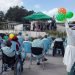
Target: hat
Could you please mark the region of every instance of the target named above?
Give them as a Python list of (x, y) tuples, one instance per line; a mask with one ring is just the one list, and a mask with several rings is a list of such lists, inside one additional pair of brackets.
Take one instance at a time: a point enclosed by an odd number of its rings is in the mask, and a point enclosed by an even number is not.
[(12, 40), (14, 41), (18, 41), (18, 40), (17, 36), (14, 36)]

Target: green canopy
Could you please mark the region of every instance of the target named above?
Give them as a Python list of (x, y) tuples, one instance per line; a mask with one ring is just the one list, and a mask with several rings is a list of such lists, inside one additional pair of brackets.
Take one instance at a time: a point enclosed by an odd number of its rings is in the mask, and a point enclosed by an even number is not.
[(24, 19), (29, 20), (50, 20), (51, 18), (51, 17), (41, 12), (36, 12), (38, 13), (34, 13), (31, 15), (24, 17)]

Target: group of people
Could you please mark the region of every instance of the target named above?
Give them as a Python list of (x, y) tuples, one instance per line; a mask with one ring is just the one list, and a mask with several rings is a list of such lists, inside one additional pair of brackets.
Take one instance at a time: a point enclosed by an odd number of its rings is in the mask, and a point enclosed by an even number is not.
[[(24, 38), (21, 32), (19, 32), (17, 36), (16, 34), (11, 40), (7, 34), (2, 38), (0, 35), (0, 45), (1, 49), (5, 55), (7, 55), (9, 57), (14, 57), (15, 55), (15, 51), (17, 54), (19, 50), (21, 53), (21, 54), (23, 61), (25, 60), (26, 56), (27, 53), (31, 53), (31, 47), (36, 47), (44, 49), (43, 50), (43, 56), (42, 60), (47, 61), (47, 57), (46, 59), (45, 55), (48, 50), (50, 46), (52, 41), (50, 37), (46, 35), (45, 36), (43, 39), (41, 36), (40, 36), (35, 39), (32, 41), (31, 40), (30, 35), (29, 37), (27, 33)], [(40, 65), (40, 59), (37, 60), (37, 65)], [(25, 44), (28, 43), (28, 45)], [(10, 34), (9, 33), (9, 35), (10, 35)]]
[[(46, 35), (45, 36), (44, 38), (40, 37), (40, 36), (35, 39), (32, 41), (30, 41), (30, 37), (27, 35), (25, 38), (23, 37), (21, 31), (19, 34), (15, 36), (12, 40), (10, 39), (9, 38), (6, 34), (5, 37), (2, 38), (0, 35), (0, 48), (2, 49), (3, 53), (5, 53), (7, 56), (12, 57), (16, 54), (15, 53), (13, 50), (17, 51), (20, 50), (21, 50), (23, 59), (25, 59), (26, 51), (28, 49), (30, 48), (31, 50), (31, 47), (38, 47), (43, 49), (43, 55), (44, 53), (43, 60), (46, 61), (47, 59), (45, 56), (48, 51), (48, 50), (50, 47), (52, 43), (52, 41), (51, 37), (50, 37)], [(65, 54), (63, 54), (64, 58), (63, 61), (66, 66), (66, 67), (68, 74), (69, 75), (75, 75), (75, 43), (74, 38), (75, 40), (75, 35), (74, 30), (75, 28), (73, 27), (70, 28), (67, 21), (66, 20), (65, 25), (67, 36), (67, 45), (65, 51), (64, 49)], [(54, 42), (57, 41), (62, 41), (62, 39), (58, 38), (54, 40)], [(37, 64), (39, 65), (40, 64), (40, 60), (39, 58)], [(28, 41), (29, 45), (30, 46), (27, 45), (25, 45)], [(56, 49), (55, 47), (54, 52)], [(32, 50), (28, 51), (31, 52), (31, 51)], [(26, 47), (28, 46), (28, 48)]]

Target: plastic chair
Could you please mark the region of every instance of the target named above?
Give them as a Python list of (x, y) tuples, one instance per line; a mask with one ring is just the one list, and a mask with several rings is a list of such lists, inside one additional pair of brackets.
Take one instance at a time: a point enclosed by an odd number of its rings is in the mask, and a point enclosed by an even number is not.
[(35, 59), (42, 60), (44, 55), (43, 54), (43, 48), (35, 47), (31, 47), (31, 61), (30, 62), (32, 66), (32, 61), (34, 56), (37, 58)]

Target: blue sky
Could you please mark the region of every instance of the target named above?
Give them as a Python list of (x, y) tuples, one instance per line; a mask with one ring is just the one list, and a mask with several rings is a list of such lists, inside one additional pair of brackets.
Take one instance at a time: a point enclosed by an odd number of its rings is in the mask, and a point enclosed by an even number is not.
[(67, 9), (68, 11), (72, 11), (75, 12), (75, 0), (23, 0), (23, 3), (24, 7), (30, 10), (39, 11), (46, 11), (51, 10), (55, 8), (58, 8), (63, 7)]
[[(58, 9), (59, 8), (63, 7), (67, 9), (67, 11), (71, 11), (75, 14), (75, 0), (0, 0), (0, 11), (2, 11), (6, 13), (9, 8), (15, 6), (19, 5), (17, 6), (23, 6), (27, 9), (30, 10), (34, 10), (35, 12), (39, 12), (40, 11), (50, 16), (55, 15), (57, 13)], [(73, 19), (75, 20), (75, 15), (74, 15)]]

